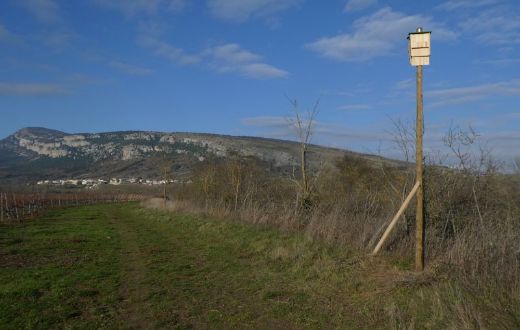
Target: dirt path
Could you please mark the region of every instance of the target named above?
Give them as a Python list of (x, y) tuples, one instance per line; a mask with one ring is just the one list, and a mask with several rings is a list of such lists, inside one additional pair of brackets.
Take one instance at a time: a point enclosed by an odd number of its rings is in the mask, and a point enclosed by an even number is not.
[(161, 222), (154, 219), (139, 217), (139, 210), (133, 209), (116, 208), (111, 210), (110, 216), (121, 241), (121, 261), (122, 265), (121, 282), (119, 293), (121, 304), (118, 313), (118, 317), (122, 326), (126, 328), (144, 329), (177, 327), (180, 323), (184, 327), (191, 327), (190, 317), (179, 306), (172, 303), (171, 298), (181, 295), (172, 283), (179, 275), (178, 269), (191, 268), (190, 263), (197, 261), (196, 252), (185, 239), (179, 240), (179, 231), (172, 225), (171, 221)]
[[(257, 230), (247, 226), (169, 214), (136, 208), (112, 208), (109, 216), (120, 237), (122, 269), (120, 292), (121, 305), (117, 316), (124, 327), (144, 329), (161, 327), (204, 328), (211, 324), (217, 328), (238, 327), (245, 324), (255, 327), (270, 327), (276, 329), (288, 329), (304, 327), (322, 322), (329, 317), (323, 314), (316, 304), (336, 298), (337, 290), (330, 290), (330, 275), (337, 284), (339, 280), (330, 270), (324, 272), (322, 267), (343, 267), (331, 259), (323, 259), (321, 248), (294, 236), (282, 235), (275, 231)], [(352, 323), (356, 313), (352, 313), (350, 301), (342, 299), (328, 312), (341, 313), (343, 321), (350, 319)], [(349, 271), (344, 268), (343, 273), (348, 276)]]
[(115, 226), (120, 237), (122, 246), (121, 253), (122, 251), (121, 259), (123, 266), (121, 278), (121, 286), (119, 292), (121, 302), (121, 306), (118, 316), (122, 325), (126, 327), (140, 329), (149, 329), (153, 328), (153, 318), (146, 303), (146, 299), (150, 293), (150, 289), (145, 280), (146, 266), (145, 262), (146, 255), (139, 244), (138, 234), (139, 234), (132, 221), (125, 221), (125, 218), (116, 215), (112, 215), (111, 221)]
[[(109, 204), (59, 210), (37, 221), (22, 226), (5, 228), (0, 233), (1, 260), (5, 266), (0, 271), (0, 328), (126, 328), (137, 329), (164, 328), (231, 329), (380, 328), (388, 325), (388, 319), (401, 319), (401, 313), (394, 296), (407, 301), (418, 289), (410, 286), (381, 285), (373, 276), (374, 265), (366, 265), (367, 260), (357, 253), (325, 246), (293, 234), (238, 223), (145, 209), (136, 204)], [(385, 270), (383, 283), (391, 283)], [(29, 260), (22, 265), (11, 260)]]

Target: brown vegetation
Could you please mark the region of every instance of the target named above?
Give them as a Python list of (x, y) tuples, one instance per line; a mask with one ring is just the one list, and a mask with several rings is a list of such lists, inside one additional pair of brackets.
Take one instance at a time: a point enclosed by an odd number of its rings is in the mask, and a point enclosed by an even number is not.
[[(426, 252), (427, 273), (434, 277), (450, 279), (446, 285), (433, 288), (435, 294), (424, 298), (422, 303), (436, 306), (437, 312), (456, 317), (456, 327), (489, 327), (484, 314), (493, 314), (509, 325), (520, 324), (520, 219), (520, 176), (516, 174), (504, 174), (498, 171), (499, 165), (488, 150), (478, 145), (478, 135), (471, 128), (468, 132), (453, 127), (443, 140), (450, 153), (443, 156), (428, 156), (425, 170)], [(307, 237), (335, 245), (355, 248), (359, 251), (371, 251), (414, 183), (414, 169), (405, 163), (400, 167), (387, 162), (348, 156), (334, 164), (326, 164), (313, 172), (300, 165), (292, 175), (283, 176), (269, 172), (269, 167), (253, 157), (247, 158), (234, 155), (225, 159), (209, 159), (194, 171), (193, 184), (165, 185), (157, 195), (163, 198), (151, 201), (154, 206), (187, 213), (195, 213), (223, 218), (231, 218), (264, 226), (276, 227), (282, 230), (303, 232)], [(18, 214), (63, 203), (73, 204), (115, 200), (115, 196), (125, 199), (141, 199), (144, 192), (129, 196), (121, 191), (107, 192), (105, 197), (98, 192), (91, 194), (72, 193), (68, 195), (15, 195), (3, 192), (2, 217), (12, 219)], [(414, 210), (411, 206), (406, 212), (384, 247), (387, 256), (401, 260), (404, 269), (411, 269), (414, 239)], [(406, 130), (401, 122), (396, 122), (396, 141), (406, 157), (414, 154), (410, 138), (414, 130)], [(391, 312), (397, 324), (414, 325), (404, 318), (415, 307), (410, 303), (405, 307), (396, 305)], [(309, 139), (304, 139), (302, 159), (305, 163), (305, 146)], [(447, 161), (454, 166), (446, 167)], [(169, 201), (164, 200), (167, 193)]]
[[(337, 245), (344, 245), (368, 251), (374, 247), (390, 219), (399, 207), (414, 181), (413, 168), (408, 166), (398, 167), (362, 159), (346, 157), (333, 166), (322, 167), (318, 173), (309, 174), (308, 182), (311, 199), (305, 208), (294, 206), (303, 190), (291, 178), (274, 177), (252, 159), (233, 159), (229, 161), (212, 161), (196, 170), (193, 184), (177, 189), (174, 200), (167, 204), (167, 208), (177, 211), (204, 214), (219, 217), (234, 218), (261, 225), (275, 226), (283, 230), (302, 231), (309, 237)], [(477, 146), (477, 135), (472, 131), (467, 132), (453, 128), (447, 135), (444, 142), (451, 152), (448, 156), (457, 168), (442, 166), (446, 158), (429, 159), (425, 170), (426, 230), (426, 261), (430, 270), (439, 268), (458, 284), (452, 290), (461, 299), (460, 290), (471, 295), (483, 295), (489, 298), (475, 302), (474, 310), (458, 310), (460, 319), (469, 318), (478, 323), (474, 318), (485, 308), (499, 304), (507, 307), (506, 317), (512, 322), (518, 322), (520, 310), (510, 306), (517, 306), (520, 301), (520, 195), (518, 175), (508, 175), (498, 172), (498, 164), (485, 149)], [(410, 207), (383, 249), (409, 264), (413, 258), (414, 208)], [(437, 304), (442, 305), (456, 296), (443, 297), (440, 292)]]
[(142, 200), (146, 198), (142, 195), (126, 193), (118, 193), (80, 192), (55, 193), (39, 192), (28, 192), (21, 190), (6, 192), (0, 191), (0, 223), (20, 222), (37, 216), (49, 209), (71, 206), (87, 205), (103, 203), (107, 203)]

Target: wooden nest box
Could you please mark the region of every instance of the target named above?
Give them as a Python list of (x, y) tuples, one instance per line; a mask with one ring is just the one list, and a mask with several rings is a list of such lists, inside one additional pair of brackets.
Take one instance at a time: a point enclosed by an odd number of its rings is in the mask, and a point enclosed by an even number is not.
[(417, 66), (428, 65), (430, 64), (431, 44), (430, 40), (431, 32), (429, 31), (423, 31), (422, 28), (417, 28), (417, 31), (408, 34), (408, 50), (411, 66)]

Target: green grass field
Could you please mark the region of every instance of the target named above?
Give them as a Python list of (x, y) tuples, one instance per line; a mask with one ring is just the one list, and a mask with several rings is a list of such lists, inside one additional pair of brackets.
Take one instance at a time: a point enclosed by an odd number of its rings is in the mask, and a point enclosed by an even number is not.
[(52, 211), (38, 219), (20, 225), (1, 225), (0, 230), (0, 329), (41, 328), (218, 328), (268, 328), (281, 329), (304, 328), (384, 328), (404, 326), (437, 327), (453, 325), (455, 309), (433, 310), (434, 292), (466, 294), (459, 288), (455, 288), (440, 276), (434, 280), (427, 275), (407, 280), (409, 264), (385, 259), (372, 259), (357, 252), (325, 246), (296, 235), (234, 222), (212, 220), (145, 209), (134, 203), (79, 207)]

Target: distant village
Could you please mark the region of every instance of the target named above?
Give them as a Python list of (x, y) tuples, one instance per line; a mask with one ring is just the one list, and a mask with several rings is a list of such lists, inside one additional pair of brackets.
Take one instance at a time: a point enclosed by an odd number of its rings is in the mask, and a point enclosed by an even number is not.
[(149, 185), (180, 184), (191, 184), (193, 180), (180, 180), (176, 179), (164, 180), (157, 180), (137, 178), (112, 178), (108, 180), (102, 179), (70, 179), (48, 180), (41, 180), (36, 182), (37, 185), (67, 185), (82, 186), (90, 189), (94, 189), (101, 185), (111, 185), (132, 184)]

